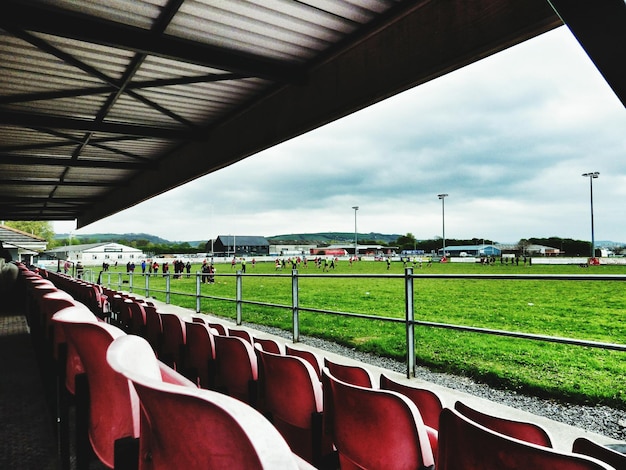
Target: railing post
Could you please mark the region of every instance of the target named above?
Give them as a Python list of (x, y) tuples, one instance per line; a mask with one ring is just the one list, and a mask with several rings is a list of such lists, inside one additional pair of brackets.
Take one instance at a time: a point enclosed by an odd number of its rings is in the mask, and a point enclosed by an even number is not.
[(117, 286), (118, 290), (122, 290), (122, 273), (120, 272), (118, 272), (118, 282)]
[(148, 274), (144, 274), (145, 292), (145, 297), (148, 298), (150, 293), (150, 275)]
[(167, 273), (165, 274), (166, 280), (166, 304), (170, 304), (170, 293), (171, 289), (170, 282), (170, 277), (169, 273)]
[(407, 378), (415, 377), (415, 336), (414, 313), (414, 289), (413, 268), (408, 266), (405, 270), (405, 316), (407, 355)]
[(241, 326), (242, 322), (242, 278), (243, 278), (241, 270), (237, 270), (236, 275), (236, 324)]
[(292, 312), (293, 334), (293, 342), (296, 343), (299, 341), (299, 299), (298, 295), (299, 291), (298, 282), (298, 270), (293, 268), (292, 273)]
[(134, 273), (131, 271), (128, 272), (129, 278), (129, 292), (132, 293), (133, 293), (133, 279)]
[(200, 313), (201, 311), (201, 277), (203, 274), (199, 273), (201, 272), (196, 272), (196, 277), (195, 275), (196, 283), (196, 313)]

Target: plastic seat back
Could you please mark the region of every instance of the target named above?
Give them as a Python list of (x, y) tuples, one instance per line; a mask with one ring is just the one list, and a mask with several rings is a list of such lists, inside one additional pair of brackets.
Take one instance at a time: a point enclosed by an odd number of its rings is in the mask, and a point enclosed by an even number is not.
[(182, 320), (178, 315), (167, 313), (160, 313), (160, 317), (162, 326), (162, 332), (160, 350), (160, 360), (174, 369), (180, 371), (184, 370), (183, 361), (184, 353), (184, 349), (186, 341), (185, 336), (186, 331)]
[(204, 468), (254, 470), (258, 469), (271, 470), (279, 469), (294, 470), (298, 468), (297, 460), (276, 429), (254, 409), (235, 399), (212, 391), (182, 387), (148, 379), (142, 376), (129, 375), (140, 398), (145, 418), (142, 422), (140, 470), (154, 470), (179, 468), (192, 469)]
[(233, 328), (228, 328), (226, 333), (230, 336), (240, 337), (241, 338), (248, 342), (248, 343), (253, 344), (253, 339), (251, 333), (245, 330)]
[(215, 345), (213, 337), (207, 324), (195, 322), (185, 322), (186, 332), (186, 357), (185, 361), (188, 377), (202, 388), (210, 389), (214, 386), (215, 350)]
[(251, 344), (239, 337), (218, 335), (214, 337), (215, 345), (216, 369), (216, 388), (223, 391), (229, 395), (254, 406), (256, 404), (258, 372), (257, 359)]
[(128, 333), (131, 331), (132, 325), (132, 314), (131, 305), (135, 302), (127, 297), (123, 301), (119, 302), (119, 310), (117, 318), (117, 321), (119, 328)]
[(344, 382), (363, 387), (373, 388), (375, 382), (374, 378), (370, 371), (360, 366), (336, 363), (324, 358), (324, 366), (328, 368), (332, 376)]
[(386, 470), (392, 468), (399, 468), (433, 469), (435, 463), (426, 428), (415, 405), (407, 398), (396, 392), (357, 386), (342, 381), (332, 376), (327, 368), (323, 368), (322, 380), (324, 388), (325, 402), (332, 405), (324, 411), (325, 427), (330, 431), (339, 456), (341, 469)]
[(315, 353), (311, 351), (302, 349), (294, 348), (288, 345), (285, 345), (285, 354), (300, 357), (308, 362), (312, 366), (318, 377), (321, 381), (321, 372), (324, 366), (324, 363), (321, 357)]
[(160, 347), (162, 339), (162, 329), (161, 316), (157, 311), (156, 307), (147, 305), (143, 307), (146, 317), (146, 325), (144, 334), (144, 338), (148, 341), (156, 355), (160, 358)]
[(227, 335), (227, 331), (225, 326), (221, 323), (209, 322), (208, 325), (212, 328), (218, 331), (219, 335), (225, 336)]
[(331, 452), (332, 448), (329, 439), (324, 443), (322, 437), (322, 419), (323, 405), (322, 386), (311, 365), (302, 358), (266, 352), (257, 345), (256, 350), (259, 360), (259, 368), (263, 373), (260, 382), (260, 394), (263, 398), (264, 411), (268, 413), (275, 427), (279, 430), (294, 452), (306, 460), (315, 464), (319, 462), (322, 456)]
[(253, 344), (259, 344), (263, 351), (265, 351), (276, 354), (285, 354), (284, 347), (282, 344), (273, 339), (253, 337)]
[(46, 336), (52, 348), (54, 359), (58, 358), (58, 351), (59, 345), (65, 343), (65, 337), (62, 328), (51, 320), (55, 313), (65, 308), (80, 305), (66, 291), (59, 290), (44, 294), (42, 298), (42, 313), (44, 317)]
[(144, 305), (138, 302), (132, 302), (129, 306), (131, 314), (131, 322), (130, 333), (141, 336), (144, 336), (145, 332), (146, 320), (146, 314), (144, 309)]
[[(58, 359), (63, 359), (60, 353), (61, 349), (61, 344), (65, 344), (65, 352), (64, 357), (65, 361), (65, 365), (59, 363), (59, 367), (64, 367), (64, 371), (59, 372), (62, 379), (64, 376), (65, 387), (71, 395), (75, 395), (75, 377), (85, 372), (85, 370), (79, 354), (73, 342), (68, 341), (65, 331), (61, 322), (55, 321), (56, 312), (52, 319), (55, 330), (59, 333), (54, 333), (59, 339), (57, 343), (57, 351)], [(98, 322), (97, 317), (81, 304), (67, 307), (58, 311), (57, 313), (62, 312), (71, 317), (74, 321), (93, 322)]]
[(414, 387), (394, 381), (382, 373), (380, 379), (380, 388), (386, 390), (391, 390), (402, 394), (409, 398), (417, 407), (425, 424), (433, 429), (437, 430), (439, 426), (439, 422), (440, 414), (443, 408), (442, 402), (440, 398), (437, 394), (430, 390)]
[[(622, 470), (626, 469), (626, 454), (608, 447), (599, 444), (582, 437), (574, 441), (572, 450), (574, 453), (581, 454), (595, 458), (604, 462), (612, 466), (617, 470)], [(621, 447), (626, 452), (626, 445), (622, 444)]]
[(455, 410), (464, 416), (477, 423), (487, 428), (510, 437), (546, 447), (552, 447), (551, 439), (547, 431), (537, 424), (512, 420), (483, 413), (472, 408), (459, 401), (455, 402)]
[(126, 335), (123, 331), (116, 327), (100, 321), (85, 322), (85, 318), (71, 307), (60, 311), (53, 317), (54, 321), (61, 323), (68, 341), (75, 347), (86, 374), (89, 388), (89, 439), (95, 453), (101, 462), (112, 468), (114, 464), (114, 451), (115, 441), (123, 438), (139, 436), (139, 410), (137, 398), (131, 390), (127, 381), (113, 370), (106, 361), (106, 351), (115, 338)]
[(439, 437), (439, 454), (437, 464), (437, 470), (515, 470), (523, 469), (544, 470), (607, 470), (613, 468), (597, 460), (574, 454), (558, 452), (550, 448), (512, 438), (491, 430), (473, 421), (454, 410), (445, 408), (441, 415)]

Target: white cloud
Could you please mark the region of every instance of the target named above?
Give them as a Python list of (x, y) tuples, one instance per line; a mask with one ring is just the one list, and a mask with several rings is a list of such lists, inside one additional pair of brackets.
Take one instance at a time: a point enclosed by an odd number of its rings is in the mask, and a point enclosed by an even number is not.
[[(600, 171), (600, 178), (594, 181), (595, 238), (626, 241), (626, 222), (624, 204), (626, 172), (626, 116), (625, 109), (567, 29), (562, 27), (275, 147), (87, 227), (76, 233), (115, 232), (147, 232), (172, 240), (202, 240), (221, 234), (262, 235), (323, 231), (353, 231), (354, 225), (353, 205), (359, 205), (358, 224), (359, 232), (412, 233), (420, 239), (441, 235), (441, 204), (435, 195), (446, 191), (446, 238), (488, 238), (504, 242), (532, 236), (556, 236), (590, 239), (589, 184), (580, 174), (587, 171)], [(67, 224), (56, 223), (56, 231), (67, 231)]]

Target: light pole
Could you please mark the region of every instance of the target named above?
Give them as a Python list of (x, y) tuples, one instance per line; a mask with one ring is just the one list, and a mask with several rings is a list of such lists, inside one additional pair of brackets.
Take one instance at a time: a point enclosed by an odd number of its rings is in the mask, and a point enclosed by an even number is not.
[(359, 210), (359, 206), (353, 206), (352, 209), (354, 210), (355, 230), (355, 258), (358, 258), (358, 245), (357, 226), (357, 211)]
[(599, 177), (600, 172), (589, 172), (581, 175), (584, 177), (588, 177), (590, 182), (590, 195), (591, 217), (591, 258), (595, 258), (595, 247), (594, 224), (593, 201), (593, 180)]
[(442, 202), (442, 231), (443, 247), (443, 251), (442, 255), (444, 259), (446, 257), (445, 246), (445, 214), (445, 199), (448, 195), (449, 194), (441, 193), (443, 194), (438, 194), (438, 200), (439, 198)]

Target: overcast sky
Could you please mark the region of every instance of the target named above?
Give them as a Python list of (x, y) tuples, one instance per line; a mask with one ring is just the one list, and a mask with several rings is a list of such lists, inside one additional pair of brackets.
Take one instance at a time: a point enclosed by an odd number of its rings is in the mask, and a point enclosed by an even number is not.
[[(590, 181), (581, 174), (597, 170), (601, 176), (593, 181), (595, 239), (626, 242), (626, 111), (567, 28), (562, 27), (287, 142), (79, 230), (74, 234), (146, 232), (173, 241), (205, 240), (226, 234), (271, 236), (280, 234), (327, 231), (354, 232), (354, 206), (358, 206), (357, 232), (411, 233), (420, 240), (442, 236), (442, 204), (437, 195), (445, 192), (445, 238), (485, 238), (500, 242), (517, 242), (520, 238), (553, 236), (591, 240)], [(74, 222), (54, 222), (56, 233), (66, 233), (75, 228)]]

